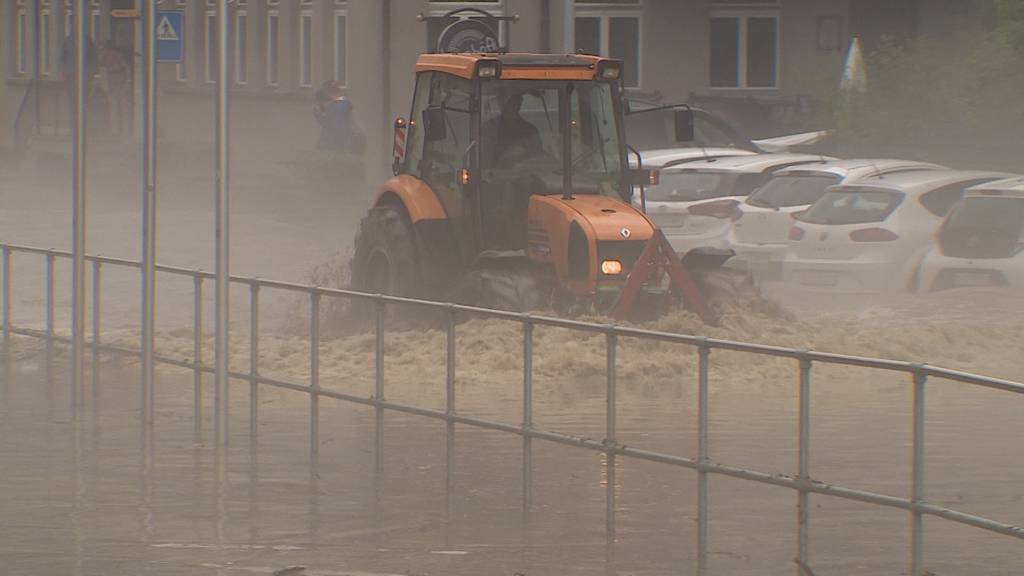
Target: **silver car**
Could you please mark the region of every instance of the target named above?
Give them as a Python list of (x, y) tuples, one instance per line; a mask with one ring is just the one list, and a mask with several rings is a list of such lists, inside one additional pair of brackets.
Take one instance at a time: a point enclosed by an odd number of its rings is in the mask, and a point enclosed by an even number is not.
[(945, 169), (939, 165), (915, 161), (894, 159), (845, 159), (828, 162), (798, 165), (776, 171), (770, 180), (738, 205), (738, 215), (727, 235), (727, 246), (735, 252), (735, 257), (729, 260), (728, 264), (745, 270), (763, 280), (780, 280), (782, 273), (782, 264), (788, 244), (788, 233), (798, 215), (806, 210), (825, 194), (826, 189), (834, 185), (852, 183), (868, 178), (912, 171)]
[[(661, 170), (659, 184), (646, 189), (646, 211), (652, 221), (660, 227), (676, 252), (681, 256), (693, 249), (702, 247), (727, 248), (726, 235), (739, 212), (737, 207), (753, 191), (765, 183), (775, 171), (791, 166), (826, 162), (832, 158), (805, 154), (758, 154), (694, 161)], [(634, 195), (633, 202), (640, 206), (639, 195)]]
[(872, 177), (854, 183), (834, 186), (797, 219), (789, 234), (789, 247), (784, 263), (784, 278), (787, 283), (856, 292), (879, 292), (915, 288), (916, 272), (945, 216), (963, 196), (965, 189), (978, 184), (1006, 178), (1010, 174), (975, 171), (931, 170)]

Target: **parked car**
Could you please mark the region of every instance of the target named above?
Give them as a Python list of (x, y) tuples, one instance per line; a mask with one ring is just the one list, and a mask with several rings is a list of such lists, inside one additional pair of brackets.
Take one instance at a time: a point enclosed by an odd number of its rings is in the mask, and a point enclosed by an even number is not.
[[(658, 104), (634, 99), (627, 99), (628, 112), (625, 118), (627, 142), (633, 147), (640, 151), (681, 147), (675, 138), (673, 106), (662, 106)], [(693, 115), (694, 140), (686, 144), (694, 148), (727, 148), (744, 150), (754, 153), (763, 152), (756, 144), (734, 127), (710, 112), (697, 108), (691, 108)]]
[(916, 287), (916, 272), (945, 216), (962, 197), (966, 188), (1011, 176), (1003, 173), (972, 171), (932, 170), (871, 177), (857, 182), (832, 187), (800, 217), (789, 232), (789, 247), (784, 263), (784, 278), (787, 283), (844, 290), (878, 292)]
[[(707, 148), (682, 147), (676, 148), (645, 150), (639, 152), (644, 168), (661, 169), (676, 165), (695, 161), (737, 156), (750, 156), (758, 153), (738, 148), (723, 148), (717, 147)], [(629, 154), (630, 167), (636, 167), (636, 155)]]
[[(681, 256), (697, 247), (727, 248), (726, 236), (733, 221), (739, 214), (737, 207), (749, 194), (767, 181), (774, 171), (790, 166), (823, 162), (831, 159), (815, 155), (799, 154), (759, 154), (694, 161), (661, 170), (659, 184), (646, 188), (645, 195), (647, 214), (663, 231), (676, 252)], [(634, 195), (633, 201), (637, 206), (641, 204), (639, 195)]]
[(735, 251), (735, 257), (730, 260), (728, 265), (746, 270), (761, 280), (780, 280), (782, 275), (782, 264), (788, 244), (788, 234), (797, 216), (822, 197), (830, 186), (855, 182), (866, 178), (911, 171), (945, 169), (940, 165), (897, 159), (847, 159), (827, 162), (793, 166), (776, 171), (770, 180), (737, 206), (739, 213), (727, 235), (728, 247)]
[(936, 243), (924, 258), (918, 275), (920, 288), (927, 290), (937, 290), (955, 287), (1005, 285), (1024, 286), (1024, 176), (987, 183), (967, 189), (963, 200), (953, 207), (936, 236)]

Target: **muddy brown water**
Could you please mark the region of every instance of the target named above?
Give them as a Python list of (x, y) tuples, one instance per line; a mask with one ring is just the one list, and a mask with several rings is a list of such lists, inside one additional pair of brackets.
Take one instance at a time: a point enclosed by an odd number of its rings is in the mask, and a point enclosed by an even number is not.
[[(290, 566), (306, 566), (306, 574), (686, 574), (695, 572), (696, 478), (692, 471), (619, 457), (616, 489), (618, 531), (612, 554), (607, 550), (604, 526), (606, 463), (602, 455), (537, 441), (534, 445), (534, 508), (525, 517), (521, 510), (521, 441), (512, 435), (457, 427), (455, 489), (449, 500), (445, 488), (445, 430), (444, 423), (387, 413), (383, 473), (374, 472), (374, 411), (327, 399), (321, 401), (321, 463), (312, 468), (308, 455), (308, 400), (303, 393), (262, 387), (259, 396), (259, 434), (254, 451), (248, 437), (248, 383), (232, 382), (231, 447), (222, 453), (193, 437), (191, 374), (163, 369), (158, 380), (155, 428), (145, 451), (137, 418), (137, 367), (117, 361), (104, 364), (96, 398), (88, 388), (86, 406), (72, 419), (62, 352), (51, 366), (40, 354), (21, 354), (6, 368), (0, 401), (0, 572), (7, 574), (269, 574)], [(1024, 522), (1024, 488), (1022, 399), (1004, 393), (933, 380), (928, 395), (926, 494), (930, 502), (1020, 525)], [(814, 374), (811, 467), (816, 479), (903, 496), (910, 491), (910, 388), (905, 377), (825, 367)], [(710, 495), (710, 574), (794, 574), (796, 493), (712, 475)], [(794, 473), (796, 466), (796, 388), (783, 372), (759, 383), (713, 375), (711, 405), (711, 453), (714, 460), (769, 472)], [(905, 512), (812, 495), (811, 564), (817, 574), (902, 574), (908, 571), (910, 518)], [(672, 385), (623, 381), (617, 414), (622, 443), (687, 456), (696, 455), (695, 379), (684, 374)], [(1024, 567), (1023, 542), (935, 519), (926, 519), (926, 567), (934, 574), (1019, 574)], [(603, 377), (581, 376), (537, 381), (537, 424), (548, 429), (600, 438), (604, 419)], [(516, 423), (521, 395), (511, 383), (459, 382), (459, 411)], [(395, 391), (424, 404), (443, 398), (443, 381)], [(210, 382), (205, 383), (204, 440), (212, 436)]]

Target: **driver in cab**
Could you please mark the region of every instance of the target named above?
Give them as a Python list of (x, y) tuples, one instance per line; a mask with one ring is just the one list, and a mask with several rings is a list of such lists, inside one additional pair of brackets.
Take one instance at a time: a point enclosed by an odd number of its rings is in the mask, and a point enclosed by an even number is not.
[(513, 167), (521, 161), (542, 151), (542, 143), (538, 129), (521, 116), (521, 107), (523, 103), (523, 94), (519, 92), (512, 92), (502, 97), (500, 114), (497, 118), (491, 119), (485, 127), (485, 134), (491, 135), (494, 143), (492, 165), (503, 168)]

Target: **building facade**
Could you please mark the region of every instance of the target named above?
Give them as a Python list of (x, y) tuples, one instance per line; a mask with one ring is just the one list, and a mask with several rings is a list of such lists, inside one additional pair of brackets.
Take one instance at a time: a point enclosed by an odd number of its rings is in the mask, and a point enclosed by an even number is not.
[[(346, 88), (358, 126), (366, 137), (366, 160), (386, 169), (393, 117), (407, 114), (417, 54), (435, 49), (438, 36), (449, 22), (442, 17), (455, 8), (475, 8), (497, 18), (490, 21), (500, 32), (501, 42), (512, 51), (543, 52), (578, 50), (621, 58), (625, 64), (624, 82), (630, 90), (648, 98), (677, 102), (689, 99), (787, 101), (809, 98), (838, 81), (850, 35), (880, 19), (870, 17), (874, 11), (912, 10), (909, 20), (918, 20), (916, 0), (642, 0), (231, 0), (230, 68), (235, 144), (272, 154), (297, 153), (315, 146), (317, 129), (311, 113), (313, 93), (322, 82), (333, 79)], [(71, 0), (1, 0), (0, 22), (3, 75), (0, 103), (5, 141), (12, 138), (13, 125), (34, 77), (40, 89), (41, 116), (55, 135), (67, 124), (67, 105), (56, 104), (62, 96), (62, 49), (71, 29)], [(217, 62), (214, 0), (158, 0), (159, 9), (183, 11), (184, 62), (159, 65), (161, 139), (186, 145), (206, 145), (212, 142), (213, 92)], [(89, 34), (98, 45), (109, 41), (126, 54), (134, 54), (137, 78), (140, 30), (133, 10), (141, 0), (83, 0), (89, 7)]]

